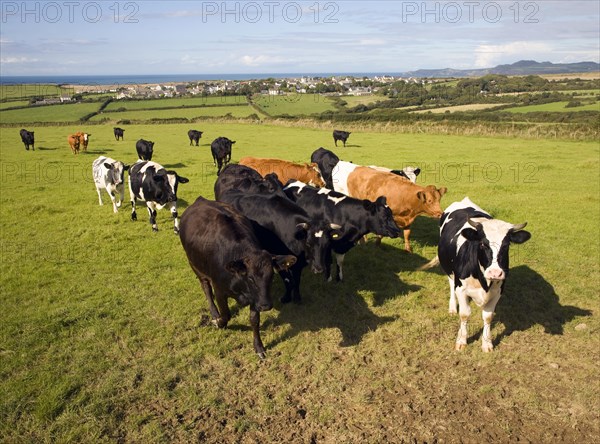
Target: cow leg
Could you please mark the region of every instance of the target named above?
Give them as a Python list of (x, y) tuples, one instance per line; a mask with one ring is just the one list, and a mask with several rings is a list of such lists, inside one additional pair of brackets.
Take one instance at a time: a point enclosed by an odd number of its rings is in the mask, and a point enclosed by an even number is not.
[(469, 317), (471, 313), (469, 302), (464, 287), (459, 287), (456, 289), (459, 305), (460, 325), (455, 345), (455, 349), (459, 351), (463, 350), (467, 344), (468, 330), (467, 326)]
[(149, 221), (151, 225), (154, 232), (158, 232), (158, 229), (156, 221), (157, 211), (156, 209), (152, 207), (150, 203), (147, 203), (147, 208), (149, 215)]
[(337, 252), (335, 256), (336, 258), (337, 267), (336, 272), (336, 281), (340, 283), (343, 279), (343, 264), (345, 256), (345, 254), (337, 254)]
[(130, 200), (132, 209), (131, 218), (132, 221), (137, 221), (136, 204), (136, 198), (135, 198), (132, 193), (130, 196)]
[(226, 326), (227, 322), (223, 320), (215, 304), (214, 300), (215, 300), (212, 287), (209, 279), (203, 275), (196, 272), (199, 276), (199, 280), (207, 301), (212, 320), (211, 321), (215, 326), (219, 328), (223, 328)]
[(176, 202), (172, 205), (172, 206), (170, 210), (174, 221), (174, 232), (175, 234), (179, 234), (179, 222), (177, 209)]
[(101, 192), (101, 188), (98, 188), (97, 186), (96, 190), (99, 198), (99, 205), (103, 206), (103, 202)]
[(411, 231), (411, 227), (409, 226), (403, 228), (403, 232), (405, 247), (405, 251), (410, 252), (412, 253), (412, 249), (410, 245), (409, 238)]
[(283, 281), (285, 288), (285, 295), (280, 298), (280, 302), (285, 304), (291, 302), (292, 298), (293, 277), (292, 273), (288, 270), (280, 270), (279, 273)]
[(252, 308), (250, 308), (250, 324), (252, 328), (253, 336), (253, 341), (254, 349), (260, 359), (265, 359), (266, 353), (264, 346), (260, 337), (260, 330), (259, 332), (260, 324), (260, 313)]
[(119, 212), (118, 211), (116, 200), (116, 196), (114, 191), (109, 191), (109, 195), (111, 199), (113, 206), (113, 212), (115, 213)]
[(496, 296), (492, 298), (489, 302), (482, 307), (483, 328), (482, 339), (482, 352), (489, 352), (493, 351), (493, 346), (491, 332), (491, 324), (494, 314), (495, 307), (500, 297), (501, 293), (499, 291)]
[(120, 208), (124, 200), (124, 188), (123, 184), (120, 184), (118, 188), (119, 198), (119, 200), (116, 205), (118, 209), (119, 208)]
[(450, 291), (449, 308), (448, 310), (449, 314), (457, 314), (457, 302), (455, 293), (455, 289), (454, 276), (452, 275), (453, 276), (448, 276)]
[(223, 163), (223, 159), (219, 158), (217, 160), (218, 167), (217, 172), (217, 176), (221, 175), (220, 174)]
[(291, 268), (293, 280), (292, 297), (292, 301), (295, 303), (301, 303), (300, 284), (301, 279), (301, 275), (304, 265), (300, 266), (297, 266), (298, 262)]

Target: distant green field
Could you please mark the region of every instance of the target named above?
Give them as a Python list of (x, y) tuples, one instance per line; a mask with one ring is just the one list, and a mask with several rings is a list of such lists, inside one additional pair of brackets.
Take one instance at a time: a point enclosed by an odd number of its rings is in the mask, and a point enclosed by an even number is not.
[(27, 106), (29, 105), (29, 101), (24, 101), (19, 100), (17, 101), (0, 102), (0, 110), (16, 107), (23, 106)]
[(600, 102), (598, 102), (581, 106), (568, 108), (564, 107), (570, 102), (563, 101), (561, 102), (554, 102), (546, 104), (538, 105), (533, 105), (520, 107), (508, 108), (502, 111), (505, 111), (515, 113), (542, 112), (565, 112), (588, 111), (600, 111)]
[(171, 98), (136, 100), (116, 100), (112, 102), (106, 107), (106, 111), (113, 111), (122, 108), (129, 110), (154, 109), (170, 108), (175, 107), (197, 107), (205, 105), (221, 105), (223, 106), (241, 104), (247, 104), (247, 100), (245, 96), (221, 96), (217, 97), (211, 96), (209, 97)]
[(160, 119), (181, 118), (192, 119), (198, 117), (222, 117), (229, 113), (234, 117), (246, 117), (257, 112), (248, 105), (246, 106), (223, 106), (207, 107), (168, 109), (147, 110), (114, 112), (104, 112), (93, 117), (90, 121), (99, 121), (108, 117), (111, 121), (128, 120), (143, 120)]
[(66, 104), (42, 106), (34, 106), (24, 109), (4, 111), (0, 111), (0, 123), (7, 123), (47, 122), (66, 122), (77, 121), (86, 115), (99, 110), (100, 103), (74, 103)]
[(72, 93), (72, 90), (63, 89), (55, 85), (43, 84), (22, 84), (17, 85), (0, 85), (0, 100), (11, 99), (24, 99), (30, 97), (41, 96), (39, 97), (52, 96), (59, 96), (63, 93)]
[(368, 95), (364, 96), (341, 96), (340, 98), (347, 103), (346, 107), (350, 108), (356, 106), (360, 104), (368, 104), (387, 99), (386, 97), (375, 95)]
[(285, 114), (294, 116), (307, 115), (315, 113), (319, 113), (330, 110), (335, 110), (333, 104), (328, 97), (317, 94), (290, 94), (288, 95), (275, 96), (265, 95), (257, 95), (253, 96), (253, 102), (266, 113), (272, 116), (282, 115)]

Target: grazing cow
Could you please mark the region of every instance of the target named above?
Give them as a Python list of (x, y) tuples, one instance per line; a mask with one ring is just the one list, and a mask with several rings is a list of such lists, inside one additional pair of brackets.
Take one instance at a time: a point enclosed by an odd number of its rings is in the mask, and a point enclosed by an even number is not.
[(119, 139), (124, 140), (124, 129), (117, 127), (116, 127), (113, 129), (115, 138), (118, 142)]
[(190, 140), (190, 145), (192, 145), (194, 141), (195, 142), (195, 146), (199, 146), (199, 141), (203, 133), (202, 131), (193, 130), (193, 129), (188, 131), (188, 136)]
[[(342, 266), (345, 254), (367, 233), (373, 233), (394, 238), (400, 235), (401, 231), (394, 221), (392, 211), (386, 204), (386, 197), (380, 196), (375, 202), (368, 200), (359, 200), (325, 188), (317, 189), (301, 182), (297, 181), (288, 183), (284, 189), (288, 197), (305, 210), (313, 220), (320, 219), (328, 221), (341, 226), (343, 236), (332, 239), (332, 249), (336, 256), (337, 268), (335, 279), (340, 282), (343, 278)], [(331, 280), (330, 259), (326, 263), (325, 279)]]
[(81, 149), (86, 152), (91, 134), (82, 132), (80, 132), (74, 133), (79, 136)]
[(223, 166), (230, 162), (232, 150), (232, 145), (236, 142), (224, 137), (219, 137), (211, 143), (211, 152), (213, 157), (214, 165), (218, 167), (217, 176), (219, 175)]
[(24, 129), (20, 129), (20, 135), (26, 149), (27, 150), (29, 150), (30, 145), (33, 151), (34, 149), (35, 151), (34, 144), (34, 133)]
[(471, 311), (469, 304), (471, 298), (482, 310), (483, 323), (482, 348), (484, 352), (492, 351), (491, 323), (496, 305), (502, 293), (509, 270), (509, 243), (521, 244), (530, 239), (531, 234), (523, 229), (527, 222), (516, 225), (496, 219), (465, 197), (462, 201), (451, 204), (442, 215), (440, 222), (440, 239), (438, 247), (438, 256), (423, 268), (428, 268), (439, 263), (448, 277), (450, 288), (449, 310), (450, 314), (456, 314), (458, 301), (460, 320), (460, 326), (455, 345), (456, 351), (466, 348), (468, 335), (467, 324)]
[(340, 130), (334, 130), (333, 133), (333, 137), (336, 148), (337, 146), (337, 141), (340, 140), (343, 142), (343, 146), (346, 147), (346, 142), (351, 132), (344, 131)]
[(73, 154), (78, 154), (80, 150), (80, 136), (77, 134), (73, 134), (68, 136), (68, 142), (70, 146), (71, 150)]
[(337, 166), (334, 176), (335, 190), (356, 198), (373, 200), (382, 195), (386, 196), (388, 204), (392, 210), (396, 224), (404, 230), (405, 251), (412, 251), (409, 240), (411, 224), (418, 215), (423, 214), (438, 218), (443, 214), (440, 205), (441, 197), (447, 192), (447, 188), (443, 187), (438, 189), (432, 185), (422, 187), (394, 174), (375, 170), (369, 167), (359, 166), (348, 162), (340, 161)]
[(417, 168), (409, 166), (404, 168), (400, 170), (396, 169), (390, 169), (385, 167), (381, 167), (372, 165), (369, 167), (379, 171), (388, 172), (392, 173), (405, 178), (409, 180), (414, 183), (416, 183), (416, 179), (420, 172), (420, 168)]
[(310, 161), (317, 164), (322, 177), (324, 179), (326, 188), (333, 190), (334, 188), (332, 180), (332, 173), (335, 167), (340, 160), (338, 156), (331, 151), (324, 148), (320, 147), (312, 153)]
[(140, 160), (148, 161), (152, 161), (154, 142), (141, 139), (136, 142), (136, 149), (138, 156)]
[[(103, 156), (99, 156), (92, 164), (92, 170), (100, 205), (103, 205), (101, 192), (104, 188), (109, 195), (113, 204), (113, 210), (116, 214), (124, 199), (124, 171), (129, 170), (129, 165), (126, 165), (119, 161)], [(116, 199), (117, 193), (119, 197), (118, 202)]]
[(260, 359), (265, 359), (265, 349), (260, 337), (260, 312), (270, 310), (273, 305), (271, 294), (271, 286), (274, 268), (278, 271), (288, 270), (297, 260), (293, 255), (272, 255), (263, 249), (253, 230), (252, 222), (229, 205), (224, 203), (212, 201), (200, 197), (185, 210), (181, 218), (180, 239), (191, 267), (198, 278), (207, 301), (213, 324), (219, 328), (225, 328), (231, 316), (227, 301), (227, 297), (232, 297), (242, 306), (250, 305), (250, 323), (252, 327), (254, 348)]
[(286, 255), (291, 254), (297, 257), (297, 262), (290, 268), (289, 272), (279, 272), (285, 284), (285, 294), (281, 299), (282, 304), (292, 301), (299, 303), (301, 301), (300, 286), (301, 274), (304, 267), (309, 264), (314, 273), (324, 272), (326, 256), (330, 248), (331, 239), (341, 236), (340, 227), (323, 220), (312, 220), (304, 210), (286, 197), (275, 194), (263, 194), (242, 192), (235, 190), (230, 190), (220, 195), (220, 201), (228, 203), (254, 222), (255, 230), (263, 248), (273, 254)]
[(179, 231), (179, 223), (177, 211), (177, 194), (178, 184), (190, 182), (187, 178), (179, 176), (175, 171), (168, 171), (162, 166), (154, 162), (148, 161), (138, 161), (129, 168), (129, 181), (130, 197), (132, 208), (131, 220), (137, 220), (136, 207), (136, 200), (140, 200), (145, 201), (153, 231), (158, 231), (156, 220), (157, 210), (161, 209), (169, 203), (171, 214), (174, 220), (174, 231), (177, 235)]
[(214, 189), (215, 200), (219, 200), (224, 193), (230, 190), (235, 190), (242, 191), (246, 193), (271, 194), (278, 194), (283, 197), (286, 197), (282, 185), (275, 174), (269, 174), (264, 178), (255, 170), (247, 166), (236, 164), (229, 164), (223, 169), (215, 182)]
[(307, 163), (301, 164), (279, 159), (248, 157), (241, 158), (239, 163), (255, 169), (262, 177), (275, 172), (280, 182), (284, 184), (291, 180), (296, 180), (318, 187), (324, 187), (325, 183), (316, 163)]

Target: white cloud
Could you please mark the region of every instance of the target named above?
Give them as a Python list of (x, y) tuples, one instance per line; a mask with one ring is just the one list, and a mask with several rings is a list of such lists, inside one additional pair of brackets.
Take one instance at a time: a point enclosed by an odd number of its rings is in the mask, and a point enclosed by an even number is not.
[(267, 65), (278, 64), (284, 62), (284, 60), (278, 57), (274, 57), (265, 55), (252, 56), (248, 55), (244, 55), (241, 59), (241, 63), (245, 65), (254, 67), (258, 66)]
[(552, 54), (552, 48), (550, 44), (541, 42), (525, 41), (517, 41), (500, 45), (486, 45), (488, 44), (479, 45), (475, 50), (476, 56), (475, 67), (480, 68), (486, 68), (495, 66), (502, 63), (511, 63), (517, 60), (526, 59), (547, 60), (549, 54)]
[(5, 64), (18, 64), (31, 63), (35, 63), (39, 61), (38, 59), (29, 58), (25, 57), (5, 57), (0, 59), (0, 63)]

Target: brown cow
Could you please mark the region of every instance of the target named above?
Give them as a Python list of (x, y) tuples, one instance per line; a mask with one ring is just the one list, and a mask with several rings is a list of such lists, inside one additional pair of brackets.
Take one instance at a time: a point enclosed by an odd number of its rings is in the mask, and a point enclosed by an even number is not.
[(74, 154), (78, 154), (80, 149), (80, 137), (79, 133), (77, 133), (68, 136), (68, 142), (73, 153)]
[(297, 180), (311, 185), (317, 187), (324, 187), (325, 183), (320, 173), (316, 163), (295, 163), (284, 160), (267, 158), (257, 158), (248, 156), (240, 159), (239, 164), (247, 166), (254, 169), (263, 177), (271, 173), (277, 174), (279, 181), (285, 184), (291, 179)]
[(410, 229), (412, 223), (418, 215), (423, 214), (437, 218), (441, 217), (443, 212), (440, 206), (441, 197), (447, 192), (447, 188), (443, 187), (438, 189), (432, 185), (424, 187), (415, 184), (406, 179), (389, 172), (378, 171), (368, 167), (356, 167), (350, 173), (347, 178), (348, 195), (356, 198), (374, 200), (383, 195), (387, 198), (387, 205), (391, 208), (396, 224), (404, 230), (405, 250), (412, 251), (409, 243)]
[(88, 144), (89, 142), (89, 138), (91, 135), (92, 134), (81, 132), (74, 133), (79, 136), (80, 140), (80, 143), (82, 147), (82, 151), (87, 151)]

